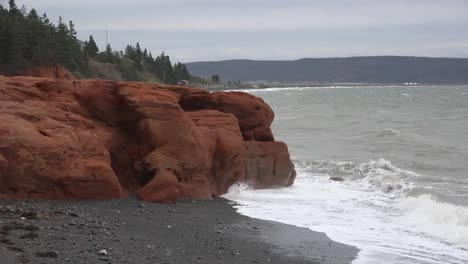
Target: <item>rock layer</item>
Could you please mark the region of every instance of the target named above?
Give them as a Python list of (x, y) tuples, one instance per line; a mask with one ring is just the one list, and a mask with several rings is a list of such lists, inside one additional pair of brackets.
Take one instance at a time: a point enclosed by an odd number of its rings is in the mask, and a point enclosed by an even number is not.
[(270, 107), (259, 98), (248, 94), (237, 92), (218, 92), (210, 93), (202, 89), (145, 83), (89, 80), (61, 80), (31, 77), (0, 77), (0, 199), (102, 199), (121, 198), (135, 191), (140, 199), (154, 202), (174, 202), (180, 199), (207, 199), (221, 195), (233, 184), (240, 181), (248, 182), (258, 188), (292, 185), (295, 174), (294, 167), (290, 159), (286, 144), (274, 141), (270, 128), (274, 115)]

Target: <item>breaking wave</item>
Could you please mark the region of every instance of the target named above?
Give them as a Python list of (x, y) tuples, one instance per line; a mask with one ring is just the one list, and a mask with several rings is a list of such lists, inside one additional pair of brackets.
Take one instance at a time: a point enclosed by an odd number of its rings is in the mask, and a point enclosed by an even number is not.
[[(356, 246), (362, 250), (355, 263), (375, 263), (376, 255), (380, 263), (461, 263), (468, 258), (468, 208), (439, 201), (435, 195), (428, 192), (412, 192), (415, 187), (415, 180), (424, 176), (409, 170), (400, 168), (382, 158), (361, 163), (348, 161), (295, 161), (298, 176), (296, 182), (292, 187), (267, 190), (252, 190), (246, 185), (234, 185), (224, 197), (238, 203), (237, 207), (240, 213), (263, 219), (272, 220), (305, 227), (326, 233), (334, 240)], [(344, 182), (335, 182), (328, 179), (334, 175), (344, 178)], [(388, 256), (388, 260), (382, 261), (381, 256)]]
[(386, 129), (377, 135), (380, 137), (391, 136), (398, 136), (402, 133), (400, 131), (393, 129)]
[(424, 194), (414, 197), (408, 196), (400, 200), (397, 204), (397, 207), (405, 212), (401, 217), (401, 219), (416, 230), (420, 232), (444, 239), (451, 243), (458, 243), (468, 248), (468, 208), (444, 202), (438, 201), (436, 196), (429, 194)]
[(376, 189), (388, 194), (392, 194), (394, 198), (411, 190), (413, 184), (408, 180), (412, 177), (417, 177), (421, 175), (411, 171), (401, 169), (395, 166), (389, 161), (382, 158), (377, 160), (370, 160), (369, 162), (361, 163), (337, 161), (316, 161), (299, 163), (298, 168), (299, 173), (302, 171), (323, 174), (331, 176), (339, 176), (347, 178), (350, 180), (356, 180), (368, 189)]

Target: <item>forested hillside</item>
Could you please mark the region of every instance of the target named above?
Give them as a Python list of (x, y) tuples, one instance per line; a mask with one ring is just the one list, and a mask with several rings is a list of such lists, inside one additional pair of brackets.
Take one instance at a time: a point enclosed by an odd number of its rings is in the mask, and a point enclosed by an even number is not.
[(269, 82), (299, 82), (304, 81), (346, 83), (404, 83), (408, 82), (415, 83), (448, 84), (468, 84), (468, 58), (438, 58), (391, 56), (374, 56), (369, 57), (327, 58), (309, 58), (292, 61), (270, 61), (236, 60), (196, 62), (186, 64), (189, 71), (194, 75), (207, 77), (217, 73), (223, 82), (234, 81), (252, 81), (261, 80)]
[(78, 78), (90, 77), (116, 80), (149, 81), (169, 83), (173, 84), (181, 80), (188, 80), (192, 78), (183, 63), (172, 64), (170, 57), (163, 52), (159, 55), (155, 56), (145, 48), (140, 47), (139, 42), (134, 45), (128, 45), (124, 51), (113, 50), (109, 43), (105, 50), (100, 52), (92, 35), (87, 41), (82, 41), (77, 38), (77, 32), (72, 21), (66, 22), (60, 17), (57, 23), (52, 23), (45, 13), (41, 15), (34, 9), (29, 10), (24, 6), (19, 9), (14, 0), (9, 0), (9, 7), (0, 6), (0, 73), (10, 75), (17, 75), (23, 73), (26, 68), (42, 65), (61, 64)]

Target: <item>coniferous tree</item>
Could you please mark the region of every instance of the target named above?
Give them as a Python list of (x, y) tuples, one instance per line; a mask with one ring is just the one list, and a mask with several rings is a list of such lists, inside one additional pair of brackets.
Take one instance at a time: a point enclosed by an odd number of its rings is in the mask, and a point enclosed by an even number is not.
[(16, 0), (9, 0), (9, 8), (10, 12), (14, 12), (18, 9), (16, 4), (15, 1)]
[(135, 49), (135, 55), (133, 59), (133, 60), (135, 63), (135, 64), (140, 71), (143, 69), (142, 60), (143, 62), (143, 52), (141, 50), (140, 43), (137, 42)]
[(185, 64), (183, 64), (179, 62), (174, 65), (174, 72), (177, 81), (186, 80), (190, 79), (190, 76), (188, 71), (186, 68)]
[(148, 50), (141, 47), (138, 41), (135, 46), (127, 45), (124, 51), (112, 50), (110, 43), (104, 52), (99, 53), (99, 48), (91, 35), (84, 43), (78, 40), (75, 26), (71, 20), (66, 24), (60, 16), (58, 23), (52, 24), (46, 14), (39, 16), (36, 10), (32, 9), (28, 12), (24, 5), (19, 10), (14, 0), (9, 0), (7, 9), (0, 5), (0, 72), (10, 74), (20, 73), (30, 66), (45, 65), (55, 63), (61, 64), (71, 71), (83, 76), (89, 76), (90, 72), (88, 65), (90, 57), (97, 62), (104, 62), (113, 64), (117, 70), (120, 70), (125, 79), (140, 81), (147, 79), (152, 80), (158, 79), (167, 83), (175, 83), (179, 80), (191, 78), (184, 64), (180, 63), (172, 64), (169, 57), (163, 52), (155, 58)]
[(92, 35), (90, 35), (89, 40), (84, 48), (85, 51), (89, 57), (94, 58), (97, 54), (99, 51), (99, 49), (96, 44)]
[(211, 81), (215, 83), (220, 83), (220, 79), (219, 75), (215, 74), (217, 75), (212, 75), (211, 77)]
[(110, 44), (107, 44), (107, 45), (104, 58), (104, 62), (109, 63), (115, 63), (116, 59), (117, 59), (117, 55), (114, 55)]

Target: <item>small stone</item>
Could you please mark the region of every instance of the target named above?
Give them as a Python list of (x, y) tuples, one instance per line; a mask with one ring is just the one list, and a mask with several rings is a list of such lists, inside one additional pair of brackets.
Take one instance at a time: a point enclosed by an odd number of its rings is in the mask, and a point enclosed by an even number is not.
[(105, 249), (101, 249), (103, 250), (99, 251), (99, 254), (102, 255), (107, 256), (108, 254), (107, 250)]
[(176, 211), (175, 209), (171, 208), (170, 208), (166, 211), (173, 213), (177, 212)]
[(223, 231), (221, 230), (217, 230), (217, 233), (222, 234), (223, 234)]
[(26, 218), (24, 217), (20, 217), (21, 220), (26, 220)]
[(77, 217), (79, 216), (75, 213), (69, 213), (68, 215), (72, 217), (78, 218)]
[(167, 228), (172, 228), (172, 226), (170, 225), (168, 225)]

